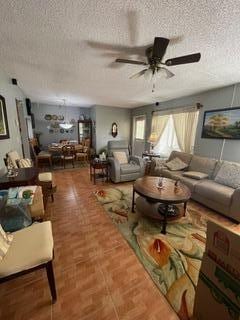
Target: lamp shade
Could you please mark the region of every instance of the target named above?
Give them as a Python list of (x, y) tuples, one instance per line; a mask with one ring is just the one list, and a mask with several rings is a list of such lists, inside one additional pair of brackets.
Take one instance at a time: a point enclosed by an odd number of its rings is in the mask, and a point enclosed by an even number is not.
[(60, 123), (59, 126), (63, 129), (68, 130), (72, 128), (73, 126), (73, 124), (67, 123)]
[(153, 143), (153, 144), (157, 142), (158, 140), (158, 134), (156, 132), (152, 132), (148, 140), (149, 143)]

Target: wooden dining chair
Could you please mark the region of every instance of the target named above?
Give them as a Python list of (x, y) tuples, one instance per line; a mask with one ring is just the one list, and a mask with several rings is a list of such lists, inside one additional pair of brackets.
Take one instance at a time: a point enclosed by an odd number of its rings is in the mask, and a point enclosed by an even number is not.
[[(51, 153), (50, 153), (46, 151), (39, 151), (40, 149), (38, 148), (37, 139), (35, 138), (29, 140), (31, 150), (35, 160), (35, 163), (36, 167), (39, 167), (40, 163), (48, 163), (48, 164), (52, 169), (52, 157)], [(36, 151), (38, 150), (39, 152)]]
[(64, 145), (62, 148), (62, 156), (61, 156), (64, 168), (65, 168), (66, 163), (67, 161), (71, 161), (72, 163), (73, 169), (74, 167), (75, 151), (74, 145)]

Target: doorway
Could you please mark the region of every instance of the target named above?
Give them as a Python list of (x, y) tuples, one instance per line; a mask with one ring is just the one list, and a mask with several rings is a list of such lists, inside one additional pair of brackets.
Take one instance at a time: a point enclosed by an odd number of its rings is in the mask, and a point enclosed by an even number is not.
[(133, 150), (132, 154), (138, 156), (142, 156), (142, 154), (145, 150), (145, 142), (146, 122), (146, 115), (138, 115), (133, 118), (133, 131), (132, 152)]
[(22, 101), (17, 99), (16, 100), (17, 119), (18, 122), (19, 132), (23, 157), (24, 158), (29, 158), (30, 156), (29, 147), (29, 143), (27, 127), (25, 117), (24, 110), (24, 106)]

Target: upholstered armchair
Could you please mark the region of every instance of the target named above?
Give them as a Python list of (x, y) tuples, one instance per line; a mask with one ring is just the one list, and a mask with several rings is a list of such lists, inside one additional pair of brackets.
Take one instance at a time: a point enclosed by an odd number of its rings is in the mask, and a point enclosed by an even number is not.
[(144, 161), (142, 158), (135, 156), (131, 156), (129, 152), (129, 147), (128, 142), (123, 140), (117, 141), (108, 141), (108, 158), (110, 165), (110, 179), (115, 183), (135, 180), (140, 177), (144, 176), (145, 166)]

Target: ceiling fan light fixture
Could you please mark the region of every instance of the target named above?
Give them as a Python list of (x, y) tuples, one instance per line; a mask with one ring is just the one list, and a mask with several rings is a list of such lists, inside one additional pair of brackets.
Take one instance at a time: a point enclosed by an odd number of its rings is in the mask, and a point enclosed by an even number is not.
[(144, 74), (144, 77), (147, 81), (151, 81), (153, 76), (153, 71), (150, 67), (149, 70), (148, 68)]

